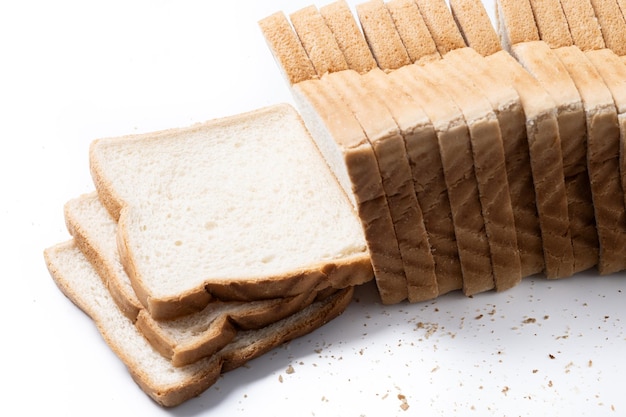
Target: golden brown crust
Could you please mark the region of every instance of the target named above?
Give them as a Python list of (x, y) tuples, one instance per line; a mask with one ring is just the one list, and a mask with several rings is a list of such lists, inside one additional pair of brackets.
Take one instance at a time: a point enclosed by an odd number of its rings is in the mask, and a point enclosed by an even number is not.
[(558, 48), (567, 46), (571, 46), (573, 42), (567, 20), (559, 0), (531, 0), (531, 5), (538, 31), (539, 31), (540, 39), (547, 43), (552, 48)]
[(560, 0), (561, 7), (566, 17), (574, 45), (578, 46), (581, 50), (592, 50), (605, 48), (605, 44), (600, 27), (590, 0)]
[(591, 2), (600, 26), (606, 46), (620, 56), (626, 55), (626, 21), (616, 0), (591, 0)]

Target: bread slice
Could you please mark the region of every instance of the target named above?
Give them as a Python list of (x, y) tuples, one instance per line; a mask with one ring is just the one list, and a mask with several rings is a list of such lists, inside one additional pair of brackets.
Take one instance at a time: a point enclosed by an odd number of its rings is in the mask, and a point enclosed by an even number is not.
[(324, 86), (320, 80), (303, 81), (293, 86), (293, 96), (308, 128), (329, 165), (346, 191), (352, 198), (361, 220), (375, 275), (376, 281), (382, 302), (388, 304), (398, 303), (406, 298), (407, 293), (406, 277), (387, 201), (382, 182), (377, 159), (373, 150), (354, 114), (328, 86)]
[(213, 355), (197, 362), (183, 367), (176, 367), (152, 348), (142, 334), (118, 308), (110, 294), (96, 272), (71, 240), (45, 250), (45, 258), (52, 277), (61, 291), (93, 320), (105, 341), (128, 369), (129, 373), (142, 390), (156, 402), (167, 407), (173, 407), (199, 395), (216, 382), (220, 374), (234, 369), (288, 341), (313, 331), (342, 313), (352, 299), (353, 289), (349, 287), (313, 304), (297, 313), (262, 329), (240, 332), (229, 344)]
[[(238, 331), (261, 328), (295, 313), (312, 303), (316, 297), (315, 292), (301, 294), (293, 297), (245, 302), (239, 301), (212, 301), (201, 311), (175, 319), (164, 321), (154, 320), (143, 308), (134, 293), (129, 278), (123, 271), (115, 242), (117, 225), (99, 201), (95, 193), (90, 193), (68, 201), (65, 206), (65, 216), (68, 229), (73, 237), (76, 245), (98, 273), (110, 292), (118, 307), (137, 326), (156, 349), (176, 366), (186, 365), (213, 354), (233, 339)], [(139, 307), (130, 314), (127, 308), (128, 304)]]
[(478, 192), (470, 141), (470, 134), (462, 112), (446, 90), (433, 81), (433, 76), (424, 66), (410, 65), (399, 69), (390, 74), (399, 85), (403, 83), (416, 100), (421, 96), (438, 98), (423, 104), (437, 132), (440, 152), (448, 195), (450, 203), (455, 234), (462, 271), (464, 293), (470, 295), (491, 289), (494, 285), (489, 248)]
[[(433, 284), (434, 279), (434, 263), (432, 257), (424, 254), (425, 249), (429, 254), (429, 249), (423, 229), (423, 221), (421, 211), (417, 203), (409, 164), (405, 149), (404, 138), (393, 117), (376, 92), (369, 91), (360, 75), (353, 71), (344, 71), (327, 75), (323, 78), (355, 115), (372, 147), (376, 156), (395, 231), (406, 276), (406, 287), (403, 297), (417, 300), (422, 292)], [(426, 269), (429, 273), (424, 276)]]
[(355, 18), (345, 0), (338, 0), (321, 7), (319, 10), (329, 28), (332, 32), (339, 47), (343, 53), (349, 68), (359, 73), (364, 73), (378, 66), (367, 43), (357, 24)]
[(332, 32), (315, 6), (311, 5), (290, 14), (290, 19), (299, 39), (315, 69), (319, 75), (348, 69), (348, 65), (344, 56)]
[[(404, 232), (408, 258), (405, 262), (410, 263), (407, 273), (407, 279), (409, 291), (407, 299), (411, 302), (423, 301), (434, 298), (439, 295), (434, 252), (431, 248), (426, 230), (423, 211), (417, 196), (421, 188), (414, 180), (421, 175), (415, 171), (422, 171), (425, 160), (410, 154), (417, 147), (421, 147), (422, 142), (436, 140), (436, 136), (433, 126), (421, 107), (412, 98), (392, 84), (388, 76), (381, 69), (374, 69), (362, 76), (362, 86), (367, 89), (373, 100), (379, 100), (386, 107), (396, 123), (404, 141), (402, 155), (397, 164), (397, 176), (406, 175), (411, 179), (406, 185), (411, 190), (402, 190), (403, 198), (394, 197), (406, 213), (401, 228), (406, 228)], [(400, 243), (401, 234), (397, 234)], [(400, 195), (400, 191), (395, 194)]]
[(111, 213), (120, 213), (118, 225), (118, 251), (138, 298), (155, 319), (171, 318), (203, 309), (213, 297), (224, 300), (250, 300), (287, 297), (327, 287), (344, 287), (371, 280), (372, 268), (359, 217), (305, 128), (299, 115), (288, 105), (276, 105), (270, 107), (189, 127), (126, 137), (95, 140), (90, 147), (90, 161), (94, 182), (100, 198)]
[(498, 31), (501, 39), (501, 43), (505, 50), (509, 51), (514, 44), (541, 40), (536, 26), (530, 0), (495, 0), (496, 10), (496, 14), (498, 21)]
[(283, 76), (290, 85), (305, 80), (318, 78), (318, 75), (313, 65), (306, 52), (284, 13), (277, 12), (259, 21), (259, 26), (263, 34), (267, 44), (274, 57)]
[(486, 56), (494, 54), (502, 49), (497, 33), (493, 29), (491, 21), (481, 0), (449, 0), (451, 11), (454, 19), (462, 35), (466, 45), (473, 49), (482, 56)]
[(378, 67), (383, 70), (393, 70), (401, 67), (410, 64), (411, 60), (405, 47), (395, 27), (394, 22), (389, 12), (385, 6), (383, 0), (368, 0), (367, 2), (361, 3), (356, 5), (356, 11), (366, 40), (376, 60)]

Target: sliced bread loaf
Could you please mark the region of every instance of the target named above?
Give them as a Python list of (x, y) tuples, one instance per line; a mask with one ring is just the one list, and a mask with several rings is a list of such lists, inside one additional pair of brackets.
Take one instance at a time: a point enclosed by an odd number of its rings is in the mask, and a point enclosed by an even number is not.
[(101, 200), (111, 213), (119, 213), (118, 251), (138, 298), (154, 318), (171, 318), (204, 308), (213, 297), (225, 300), (252, 300), (291, 296), (327, 287), (346, 287), (372, 279), (371, 263), (359, 218), (294, 109), (286, 104), (271, 107), (186, 128), (126, 137), (96, 140), (91, 144), (90, 155), (92, 174)]
[(297, 313), (262, 329), (241, 332), (228, 344), (215, 354), (183, 367), (176, 367), (156, 351), (133, 324), (118, 308), (106, 287), (96, 272), (71, 240), (46, 249), (44, 253), (49, 271), (60, 290), (93, 320), (105, 341), (127, 368), (131, 376), (144, 392), (161, 405), (172, 408), (200, 394), (216, 382), (221, 373), (234, 369), (286, 342), (315, 330), (343, 312), (352, 298), (353, 289), (349, 287), (314, 303)]

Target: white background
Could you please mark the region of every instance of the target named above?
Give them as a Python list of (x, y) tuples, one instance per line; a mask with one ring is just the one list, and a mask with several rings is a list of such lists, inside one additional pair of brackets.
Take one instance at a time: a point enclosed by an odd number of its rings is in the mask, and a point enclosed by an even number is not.
[(111, 353), (88, 318), (57, 290), (44, 265), (42, 249), (68, 238), (62, 215), (64, 201), (92, 190), (87, 161), (88, 144), (95, 138), (177, 127), (291, 100), (255, 22), (279, 9), (289, 13), (312, 3), (303, 1), (119, 1), (93, 2), (61, 0), (4, 2), (0, 6), (0, 155), (2, 272), (0, 300), (3, 414), (81, 416), (169, 415), (180, 416), (253, 415), (257, 416), (530, 415), (625, 415), (626, 398), (621, 387), (626, 374), (625, 291), (624, 273), (602, 278), (591, 272), (561, 281), (526, 279), (520, 286), (502, 294), (486, 293), (470, 299), (454, 293), (429, 303), (381, 307), (372, 284), (360, 288), (346, 314), (319, 330), (276, 350), (225, 376), (199, 397), (169, 411), (159, 407), (138, 389), (119, 360)]

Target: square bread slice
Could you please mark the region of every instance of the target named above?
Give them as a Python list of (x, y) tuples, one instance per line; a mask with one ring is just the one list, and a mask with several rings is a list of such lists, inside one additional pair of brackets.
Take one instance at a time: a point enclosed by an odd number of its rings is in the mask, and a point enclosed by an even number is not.
[(617, 0), (591, 0), (592, 5), (597, 19), (602, 32), (606, 47), (612, 50), (620, 56), (626, 55), (626, 20), (623, 15)]
[(572, 38), (572, 44), (577, 46), (584, 51), (600, 49), (606, 48), (601, 29), (595, 14), (591, 0), (560, 0), (560, 4), (563, 12), (566, 18), (566, 23)]
[(261, 329), (241, 332), (229, 343), (215, 354), (183, 367), (176, 367), (156, 351), (127, 317), (119, 310), (107, 288), (91, 265), (71, 240), (46, 249), (44, 253), (48, 269), (57, 286), (72, 302), (92, 319), (107, 344), (126, 366), (131, 376), (143, 391), (161, 406), (174, 407), (200, 394), (216, 382), (222, 373), (238, 368), (253, 359), (288, 341), (309, 333), (341, 314), (352, 300), (353, 288), (348, 287), (312, 304), (295, 314)]
[(440, 58), (441, 56), (424, 20), (416, 3), (414, 0), (391, 0), (385, 3), (385, 4), (392, 18), (398, 33), (405, 47), (410, 59), (414, 63), (427, 61)]
[[(98, 273), (120, 309), (141, 331), (157, 351), (170, 360), (176, 366), (186, 365), (213, 354), (233, 339), (240, 330), (258, 329), (291, 315), (311, 304), (317, 296), (315, 292), (304, 293), (293, 297), (254, 301), (226, 301), (212, 300), (202, 311), (170, 320), (154, 320), (145, 310), (133, 292), (130, 280), (123, 270), (115, 242), (117, 225), (99, 201), (96, 193), (82, 195), (67, 202), (64, 208), (66, 223), (76, 245)], [(136, 308), (130, 311), (128, 304)]]
[(372, 279), (372, 267), (359, 216), (316, 146), (300, 117), (291, 106), (284, 104), (178, 129), (93, 141), (90, 150), (90, 163), (92, 174), (100, 199), (112, 215), (119, 214), (117, 239), (120, 257), (140, 301), (155, 319), (171, 318), (203, 309), (213, 297), (223, 300), (250, 300), (287, 297), (328, 287), (346, 287)]
[(494, 288), (494, 284), (489, 247), (484, 224), (474, 169), (469, 130), (462, 112), (446, 90), (432, 81), (429, 72), (419, 65), (408, 65), (390, 73), (391, 77), (417, 100), (423, 100), (423, 106), (436, 130), (447, 190), (450, 203), (458, 252), (461, 263), (463, 291), (467, 296)]
[(405, 299), (407, 290), (406, 277), (395, 232), (382, 182), (377, 159), (371, 145), (353, 113), (331, 89), (320, 80), (309, 80), (292, 86), (293, 95), (302, 116), (318, 147), (342, 186), (351, 197), (361, 220), (379, 292), (383, 303), (390, 304), (397, 303)]

